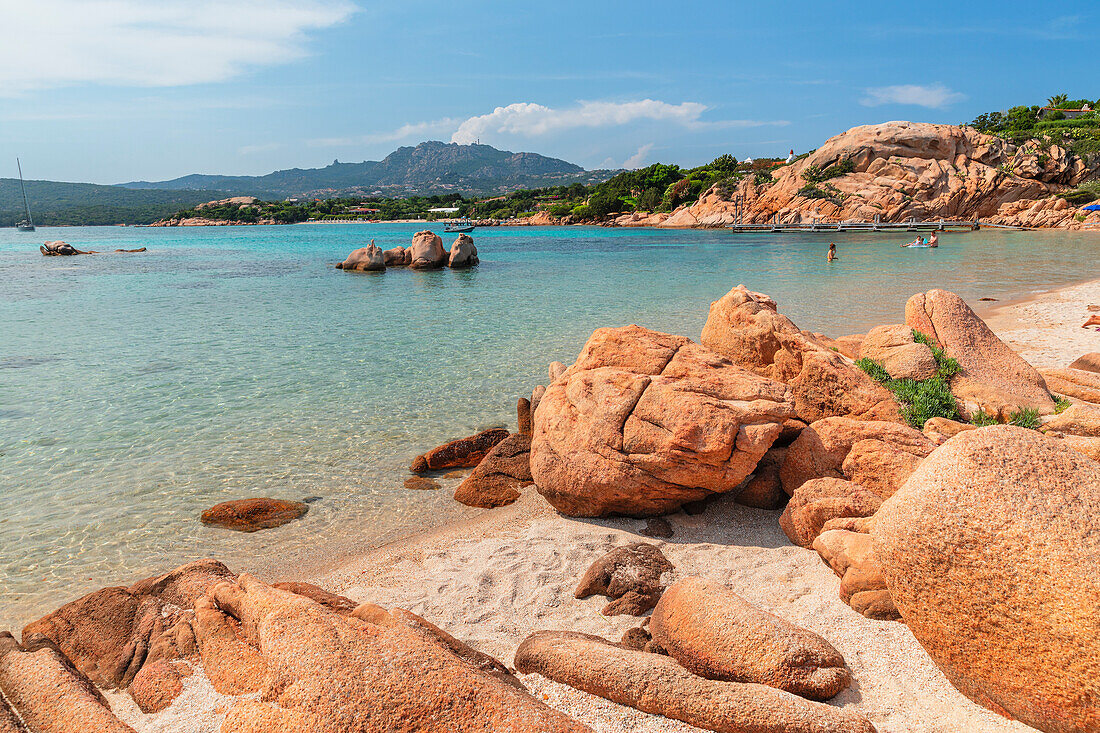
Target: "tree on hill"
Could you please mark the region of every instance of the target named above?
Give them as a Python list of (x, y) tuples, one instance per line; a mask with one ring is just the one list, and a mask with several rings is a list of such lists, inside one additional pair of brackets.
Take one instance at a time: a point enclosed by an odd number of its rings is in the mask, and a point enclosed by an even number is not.
[(1062, 104), (1068, 101), (1068, 96), (1065, 94), (1058, 94), (1048, 98), (1048, 107), (1057, 107)]

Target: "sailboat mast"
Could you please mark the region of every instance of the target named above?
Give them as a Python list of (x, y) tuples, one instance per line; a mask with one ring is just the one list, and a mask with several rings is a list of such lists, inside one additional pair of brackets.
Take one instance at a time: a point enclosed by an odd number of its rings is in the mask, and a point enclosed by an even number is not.
[(33, 227), (33, 222), (25, 189), (25, 185), (22, 177), (20, 160), (17, 157), (17, 163), (22, 193), (24, 199), (25, 211), (28, 223)]

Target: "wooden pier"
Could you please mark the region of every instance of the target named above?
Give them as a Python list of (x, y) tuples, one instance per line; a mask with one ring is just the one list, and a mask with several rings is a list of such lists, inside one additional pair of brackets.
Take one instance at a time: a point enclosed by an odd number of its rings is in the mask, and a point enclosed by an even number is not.
[(847, 232), (950, 231), (978, 231), (984, 227), (1025, 231), (1026, 228), (1006, 225), (984, 224), (979, 220), (965, 221), (954, 220), (918, 221), (914, 218), (903, 222), (882, 222), (877, 218), (873, 221), (850, 221), (828, 222), (815, 220), (810, 223), (780, 223), (777, 214), (771, 222), (762, 224), (748, 224), (736, 223), (727, 225), (728, 229), (740, 232), (776, 233), (789, 232), (813, 232), (824, 233)]

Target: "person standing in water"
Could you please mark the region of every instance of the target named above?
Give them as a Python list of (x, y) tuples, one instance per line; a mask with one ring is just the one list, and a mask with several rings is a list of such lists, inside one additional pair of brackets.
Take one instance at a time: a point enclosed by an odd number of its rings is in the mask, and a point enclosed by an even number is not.
[(938, 232), (933, 231), (929, 240), (928, 241), (928, 246), (933, 247), (938, 247)]
[(828, 262), (833, 262), (837, 258), (836, 251), (836, 246), (834, 242), (830, 242), (829, 247), (827, 259)]

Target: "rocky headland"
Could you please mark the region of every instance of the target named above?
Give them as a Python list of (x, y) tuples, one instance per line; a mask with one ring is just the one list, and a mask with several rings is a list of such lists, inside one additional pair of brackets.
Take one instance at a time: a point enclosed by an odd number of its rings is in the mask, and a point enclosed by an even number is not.
[(748, 176), (735, 185), (719, 184), (702, 194), (699, 200), (669, 213), (631, 213), (612, 220), (618, 226), (717, 227), (732, 224), (801, 223), (849, 221), (886, 222), (957, 220), (1033, 228), (1077, 229), (1100, 223), (1100, 213), (1081, 210), (1059, 196), (1097, 175), (1100, 162), (1088, 163), (1056, 145), (1045, 147), (1038, 140), (1018, 144), (965, 127), (901, 121), (855, 127), (834, 137), (807, 156), (773, 170), (767, 181)]
[[(954, 294), (940, 289), (912, 295), (902, 322), (835, 339), (799, 329), (770, 297), (739, 286), (711, 306), (700, 342), (635, 326), (595, 330), (573, 365), (550, 364), (547, 383), (517, 401), (517, 432), (499, 429), (449, 442), (415, 458), (410, 470), (427, 477), (465, 469), (455, 499), (493, 509), (466, 523), (373, 550), (317, 577), (266, 582), (207, 558), (129, 585), (103, 588), (27, 624), (19, 639), (0, 634), (0, 731), (268, 732), (283, 731), (716, 731), (720, 733), (987, 731), (1078, 733), (1100, 729), (1100, 616), (1100, 355), (1072, 353), (1038, 371)], [(263, 503), (219, 508), (231, 525), (258, 512), (300, 514), (306, 507)]]

